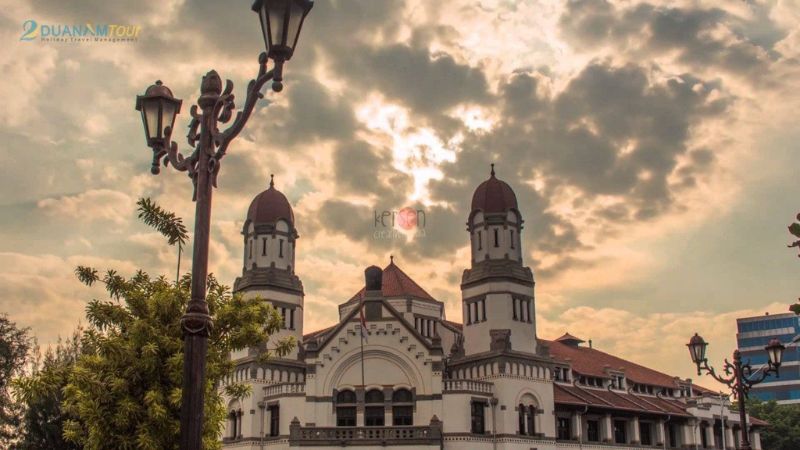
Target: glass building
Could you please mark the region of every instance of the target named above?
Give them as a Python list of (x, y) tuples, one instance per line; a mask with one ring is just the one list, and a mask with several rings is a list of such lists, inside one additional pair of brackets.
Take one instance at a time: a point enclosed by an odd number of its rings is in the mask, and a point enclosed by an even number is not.
[(748, 359), (753, 367), (754, 377), (760, 377), (760, 369), (767, 366), (767, 353), (763, 350), (771, 339), (777, 338), (787, 347), (784, 356), (779, 379), (772, 374), (762, 383), (753, 387), (750, 393), (750, 397), (760, 399), (765, 401), (774, 400), (781, 404), (800, 403), (800, 347), (792, 342), (800, 335), (800, 317), (792, 313), (768, 315), (737, 319), (737, 344), (745, 363)]

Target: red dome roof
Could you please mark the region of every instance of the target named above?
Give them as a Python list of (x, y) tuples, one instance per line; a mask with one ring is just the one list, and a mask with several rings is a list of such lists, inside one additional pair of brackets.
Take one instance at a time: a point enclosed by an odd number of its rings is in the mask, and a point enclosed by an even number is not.
[(270, 223), (274, 224), (280, 219), (287, 220), (293, 227), (294, 223), (294, 217), (292, 208), (284, 194), (274, 188), (274, 181), (271, 179), (269, 188), (256, 196), (253, 200), (248, 210), (247, 216), (247, 220), (256, 224)]
[(510, 209), (518, 209), (517, 199), (515, 193), (509, 185), (503, 181), (496, 178), (493, 163), (490, 178), (479, 185), (473, 195), (471, 207), (472, 210), (481, 210), (485, 213), (496, 213), (505, 212)]

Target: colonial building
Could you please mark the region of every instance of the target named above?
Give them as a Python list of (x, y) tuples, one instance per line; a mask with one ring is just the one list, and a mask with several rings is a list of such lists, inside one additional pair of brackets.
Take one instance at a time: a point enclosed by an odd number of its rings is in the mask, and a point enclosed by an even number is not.
[[(597, 350), (568, 333), (552, 341), (537, 337), (533, 271), (524, 264), (521, 237), (524, 221), (512, 188), (492, 172), (474, 192), (467, 222), (472, 259), (462, 278), (462, 323), (446, 321), (444, 305), (408, 276), (393, 260), (384, 268), (368, 267), (363, 288), (340, 305), (337, 325), (308, 333), (304, 329), (304, 289), (294, 265), (298, 234), (292, 208), (273, 183), (253, 200), (244, 223), (244, 269), (233, 288), (246, 296), (258, 296), (271, 303), (284, 318), (284, 329), (275, 337), (294, 336), (299, 344), (290, 355), (263, 363), (258, 355), (267, 345), (231, 355), (238, 366), (231, 380), (252, 385), (252, 396), (228, 402), (229, 418), (222, 438), (226, 449), (340, 448), (347, 447), (380, 448), (522, 450), (538, 449), (705, 448), (738, 448), (740, 430), (738, 415), (715, 394), (677, 377), (673, 377)], [(760, 448), (759, 427), (765, 424), (752, 418), (754, 448)]]

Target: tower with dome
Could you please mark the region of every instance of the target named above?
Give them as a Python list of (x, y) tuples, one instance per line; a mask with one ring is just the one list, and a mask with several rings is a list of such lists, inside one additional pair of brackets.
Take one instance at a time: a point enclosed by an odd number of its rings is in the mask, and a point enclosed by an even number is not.
[[(729, 443), (738, 441), (738, 415), (727, 405), (720, 409), (718, 395), (685, 379), (664, 374), (599, 350), (570, 333), (550, 341), (537, 336), (533, 270), (525, 265), (522, 246), (523, 210), (511, 186), (497, 177), (493, 163), (489, 176), (473, 193), (470, 211), (465, 211), (471, 257), (461, 279), (461, 321), (446, 320), (444, 304), (419, 285), (391, 257), (387, 266), (366, 268), (364, 287), (340, 304), (338, 322), (329, 328), (304, 331), (304, 289), (294, 265), (299, 235), (291, 203), (270, 179), (269, 187), (253, 199), (243, 226), (243, 274), (235, 280), (234, 290), (246, 296), (256, 296), (273, 305), (283, 318), (284, 326), (272, 339), (294, 336), (298, 344), (292, 353), (280, 358), (261, 359), (270, 343), (231, 354), (237, 368), (226, 382), (244, 382), (252, 388), (247, 398), (226, 400), (228, 419), (221, 437), (225, 449), (331, 449), (343, 447), (428, 449), (541, 450), (576, 448), (590, 449), (715, 448), (723, 438)], [(753, 448), (760, 448), (759, 429), (766, 424), (751, 417)]]

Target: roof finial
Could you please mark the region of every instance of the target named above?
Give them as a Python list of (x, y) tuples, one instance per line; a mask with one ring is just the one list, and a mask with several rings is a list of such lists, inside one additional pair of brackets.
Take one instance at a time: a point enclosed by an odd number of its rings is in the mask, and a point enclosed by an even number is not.
[(393, 255), (390, 255), (390, 265), (393, 264)]
[(495, 164), (493, 163), (491, 163), (491, 176), (493, 177), (495, 176), (495, 172), (494, 168)]
[(274, 174), (270, 174), (270, 188), (274, 188)]

